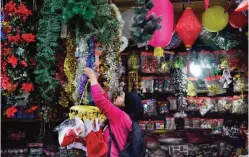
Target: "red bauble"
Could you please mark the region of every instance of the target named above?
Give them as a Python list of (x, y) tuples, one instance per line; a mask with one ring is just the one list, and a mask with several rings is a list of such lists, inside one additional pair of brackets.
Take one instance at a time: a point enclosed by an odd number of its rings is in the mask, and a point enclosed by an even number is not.
[(241, 28), (247, 25), (248, 24), (248, 20), (247, 16), (245, 16), (242, 12), (238, 12), (234, 11), (230, 14), (229, 18), (229, 22), (232, 27), (237, 28)]
[(195, 41), (198, 37), (202, 30), (202, 27), (199, 21), (193, 11), (192, 8), (186, 8), (178, 22), (178, 23), (176, 26), (176, 30), (178, 34), (183, 41), (187, 50), (191, 48)]

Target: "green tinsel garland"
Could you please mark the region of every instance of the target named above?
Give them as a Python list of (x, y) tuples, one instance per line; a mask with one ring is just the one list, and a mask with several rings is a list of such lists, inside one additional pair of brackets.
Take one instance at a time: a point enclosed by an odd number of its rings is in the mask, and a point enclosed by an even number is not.
[(37, 87), (40, 99), (45, 101), (51, 104), (55, 101), (55, 91), (60, 82), (54, 78), (55, 72), (55, 54), (58, 47), (58, 41), (60, 34), (60, 27), (61, 23), (60, 22), (61, 16), (60, 11), (64, 5), (64, 1), (62, 0), (44, 0), (43, 9), (42, 7), (41, 13), (42, 17), (39, 21), (39, 25), (40, 27), (37, 34), (37, 48), (38, 52), (35, 58), (37, 63), (37, 66), (35, 72), (36, 76), (35, 80), (38, 87)]

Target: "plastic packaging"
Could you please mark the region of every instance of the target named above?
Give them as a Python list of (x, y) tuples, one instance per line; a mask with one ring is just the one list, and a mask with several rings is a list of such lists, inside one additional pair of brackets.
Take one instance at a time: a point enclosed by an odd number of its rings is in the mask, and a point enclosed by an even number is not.
[(153, 93), (154, 91), (154, 81), (153, 77), (141, 77), (141, 89), (142, 93)]
[(139, 70), (139, 56), (136, 54), (130, 54), (128, 57), (128, 70), (130, 71), (134, 71), (132, 70), (137, 71)]
[(56, 127), (54, 131), (58, 132), (58, 136), (59, 144), (63, 147), (65, 147), (71, 144), (80, 136), (84, 135), (85, 133), (84, 124), (82, 120), (78, 117), (76, 116), (72, 119), (68, 119), (63, 122), (58, 126)]
[(237, 96), (236, 95), (233, 99), (233, 102), (232, 113), (239, 114), (243, 114), (247, 113), (248, 108), (248, 104), (245, 103), (245, 100)]
[(187, 94), (188, 96), (193, 97), (197, 95), (197, 84), (198, 78), (188, 77), (187, 80), (188, 80), (187, 89)]
[(199, 111), (201, 107), (204, 103), (203, 104), (204, 98), (202, 97), (192, 97), (194, 98), (190, 97), (187, 97), (188, 107), (187, 106), (187, 111)]
[(144, 115), (148, 116), (157, 115), (156, 106), (156, 100), (152, 100), (154, 99), (150, 100), (143, 100), (144, 111)]
[(149, 52), (141, 52), (141, 72), (144, 73), (155, 73), (157, 72), (158, 62), (157, 57), (154, 56), (153, 53)]
[(177, 110), (177, 101), (176, 97), (170, 97), (168, 98), (170, 105), (170, 110)]
[(187, 129), (193, 128), (193, 119), (191, 118), (185, 118), (184, 121), (184, 128)]
[(223, 87), (222, 83), (221, 82), (222, 76), (218, 75), (220, 76), (215, 76), (206, 78), (205, 81), (206, 86), (208, 90), (208, 94), (209, 96), (213, 96), (222, 94), (226, 93), (226, 91)]
[(164, 115), (169, 113), (169, 101), (160, 101), (159, 103), (158, 101), (159, 114), (160, 114)]
[(240, 75), (236, 75), (235, 77), (234, 75), (233, 81), (234, 79), (233, 84), (233, 88), (235, 93), (243, 92), (248, 91), (248, 77), (244, 77)]
[(165, 128), (165, 125), (163, 120), (157, 120), (159, 121), (155, 121), (155, 129), (157, 130), (161, 130)]
[(193, 128), (196, 129), (200, 129), (201, 127), (201, 119), (199, 118), (193, 118)]
[(155, 83), (154, 90), (158, 92), (163, 92), (164, 90), (164, 77), (156, 77), (155, 79)]
[(166, 129), (169, 130), (175, 130), (176, 128), (175, 122), (175, 118), (173, 117), (166, 117)]
[(209, 98), (205, 98), (204, 103), (205, 104), (200, 107), (200, 113), (203, 117), (207, 112), (209, 112), (214, 105), (214, 99)]
[(164, 54), (164, 56), (162, 57), (160, 57), (156, 58), (158, 59), (158, 64), (157, 73), (164, 74), (169, 74), (170, 72), (171, 67), (173, 62), (173, 55), (171, 54)]

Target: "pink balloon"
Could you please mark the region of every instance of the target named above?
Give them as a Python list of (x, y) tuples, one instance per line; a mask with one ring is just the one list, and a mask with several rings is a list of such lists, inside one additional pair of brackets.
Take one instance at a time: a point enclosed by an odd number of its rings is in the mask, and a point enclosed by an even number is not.
[(209, 0), (204, 0), (205, 5), (205, 9), (208, 9), (209, 5)]
[(154, 6), (147, 14), (147, 17), (154, 14), (157, 17), (161, 17), (162, 21), (160, 22), (161, 28), (160, 30), (155, 31), (152, 40), (149, 41), (149, 45), (153, 46), (154, 47), (163, 47), (167, 46), (170, 42), (172, 37), (174, 20), (173, 10), (173, 6), (171, 2), (168, 0), (153, 0)]

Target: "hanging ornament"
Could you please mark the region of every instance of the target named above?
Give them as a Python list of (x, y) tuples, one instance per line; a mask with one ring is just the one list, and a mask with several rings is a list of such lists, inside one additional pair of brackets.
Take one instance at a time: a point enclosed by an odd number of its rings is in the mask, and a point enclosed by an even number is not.
[(248, 23), (248, 18), (246, 14), (245, 16), (242, 12), (238, 12), (234, 11), (230, 14), (229, 18), (229, 22), (232, 27), (236, 28), (240, 28), (245, 27)]
[(178, 23), (176, 26), (176, 31), (180, 37), (183, 41), (187, 50), (188, 50), (191, 48), (195, 41), (198, 37), (202, 30), (202, 29), (201, 25), (199, 21), (195, 15), (193, 9), (188, 7), (189, 8), (186, 8), (178, 22)]
[(235, 11), (240, 12), (249, 10), (248, 9), (248, 0), (243, 0), (235, 10)]
[(176, 33), (178, 32), (174, 32), (172, 36), (172, 38), (169, 44), (165, 47), (163, 48), (166, 50), (174, 49), (175, 48), (179, 46), (181, 46), (179, 45), (183, 42), (182, 41), (178, 34)]
[(209, 5), (209, 0), (204, 0), (205, 5), (205, 9), (208, 9)]
[(154, 14), (157, 16), (161, 17), (161, 29), (155, 31), (155, 32), (152, 39), (149, 41), (149, 45), (150, 45), (156, 48), (154, 50), (154, 55), (157, 56), (163, 56), (164, 53), (163, 48), (164, 47), (169, 44), (170, 40), (171, 41), (173, 29), (174, 18), (173, 11), (173, 7), (172, 3), (168, 0), (153, 0), (154, 4), (154, 7), (148, 12), (147, 17), (147, 18), (153, 14)]
[[(216, 32), (220, 31), (226, 27), (227, 26), (229, 17), (228, 14), (223, 7), (217, 6), (213, 6), (204, 11), (204, 12), (202, 16), (202, 24), (204, 27), (206, 29), (211, 32)], [(218, 15), (220, 16), (217, 16)]]
[(134, 91), (138, 91), (138, 72), (136, 71), (132, 71), (128, 73), (128, 90), (129, 92)]

